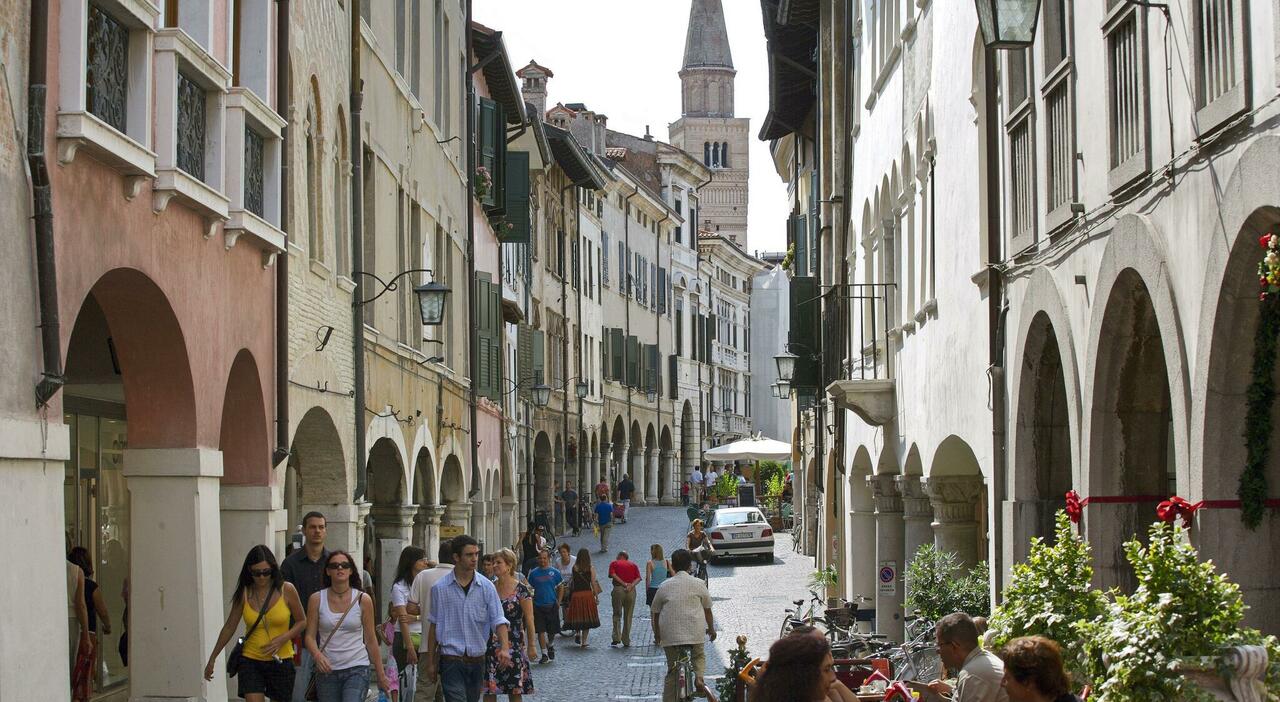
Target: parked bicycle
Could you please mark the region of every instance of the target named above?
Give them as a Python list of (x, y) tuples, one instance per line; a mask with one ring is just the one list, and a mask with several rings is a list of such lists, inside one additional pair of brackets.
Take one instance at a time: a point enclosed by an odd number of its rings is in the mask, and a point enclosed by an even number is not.
[(556, 550), (558, 542), (555, 532), (556, 531), (546, 510), (536, 510), (534, 517), (534, 525), (543, 527), (543, 535), (546, 541), (546, 548), (553, 552)]

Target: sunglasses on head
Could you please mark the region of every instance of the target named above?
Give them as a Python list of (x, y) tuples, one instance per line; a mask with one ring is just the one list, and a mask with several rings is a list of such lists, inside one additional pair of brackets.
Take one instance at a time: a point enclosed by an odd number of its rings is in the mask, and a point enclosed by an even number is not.
[(265, 569), (251, 569), (249, 572), (252, 577), (268, 577), (273, 574), (273, 570), (269, 568)]
[(348, 562), (336, 562), (334, 563), (330, 563), (326, 565), (326, 570), (353, 570), (353, 565)]

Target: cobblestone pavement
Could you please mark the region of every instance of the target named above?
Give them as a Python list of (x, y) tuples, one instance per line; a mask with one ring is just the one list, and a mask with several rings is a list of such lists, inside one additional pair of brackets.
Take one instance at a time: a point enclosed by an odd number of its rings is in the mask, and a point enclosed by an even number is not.
[[(661, 650), (654, 647), (648, 608), (640, 589), (632, 627), (632, 648), (610, 649), (612, 614), (606, 573), (607, 566), (619, 550), (626, 550), (642, 569), (652, 543), (661, 543), (668, 554), (680, 545), (687, 530), (687, 518), (683, 507), (632, 507), (628, 522), (613, 527), (608, 554), (598, 554), (599, 544), (587, 531), (580, 537), (563, 537), (577, 551), (581, 546), (589, 549), (604, 591), (598, 600), (602, 627), (591, 632), (588, 649), (577, 648), (569, 637), (557, 638), (557, 660), (545, 665), (534, 664), (532, 673), (537, 692), (535, 700), (660, 700), (666, 660)], [(813, 567), (811, 559), (793, 551), (789, 535), (781, 534), (776, 539), (774, 564), (732, 562), (711, 567), (710, 588), (718, 634), (716, 641), (706, 643), (707, 677), (716, 679), (722, 674), (737, 635), (746, 634), (750, 653), (762, 657), (777, 636), (784, 607), (807, 594), (806, 584)]]

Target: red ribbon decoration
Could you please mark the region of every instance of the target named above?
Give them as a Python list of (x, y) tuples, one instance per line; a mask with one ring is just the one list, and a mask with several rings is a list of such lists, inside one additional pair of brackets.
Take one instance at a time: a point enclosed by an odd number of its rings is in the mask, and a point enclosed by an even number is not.
[(1193, 504), (1181, 497), (1175, 495), (1161, 502), (1157, 507), (1157, 518), (1167, 523), (1173, 523), (1178, 517), (1182, 518), (1185, 526), (1190, 527), (1193, 521), (1195, 512), (1203, 505), (1204, 501)]
[(1066, 492), (1066, 505), (1065, 510), (1072, 523), (1079, 524), (1083, 512), (1083, 508), (1090, 502), (1087, 498), (1082, 500), (1077, 492), (1073, 489)]

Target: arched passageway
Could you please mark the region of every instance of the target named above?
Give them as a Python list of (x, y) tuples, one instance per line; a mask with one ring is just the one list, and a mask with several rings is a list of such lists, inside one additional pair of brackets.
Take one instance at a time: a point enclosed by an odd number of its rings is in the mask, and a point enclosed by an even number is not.
[(658, 452), (658, 498), (661, 504), (668, 505), (676, 504), (681, 490), (680, 482), (673, 474), (673, 466), (674, 456), (671, 432), (669, 426), (663, 426), (659, 440)]
[(1014, 552), (1016, 561), (1025, 558), (1030, 539), (1038, 536), (1052, 542), (1054, 538), (1054, 514), (1065, 506), (1065, 494), (1073, 487), (1073, 458), (1068, 398), (1061, 347), (1053, 325), (1046, 313), (1040, 311), (1032, 320), (1026, 340), (1018, 393), (1017, 442), (1014, 448), (1015, 475), (1014, 488), (1022, 528)]

